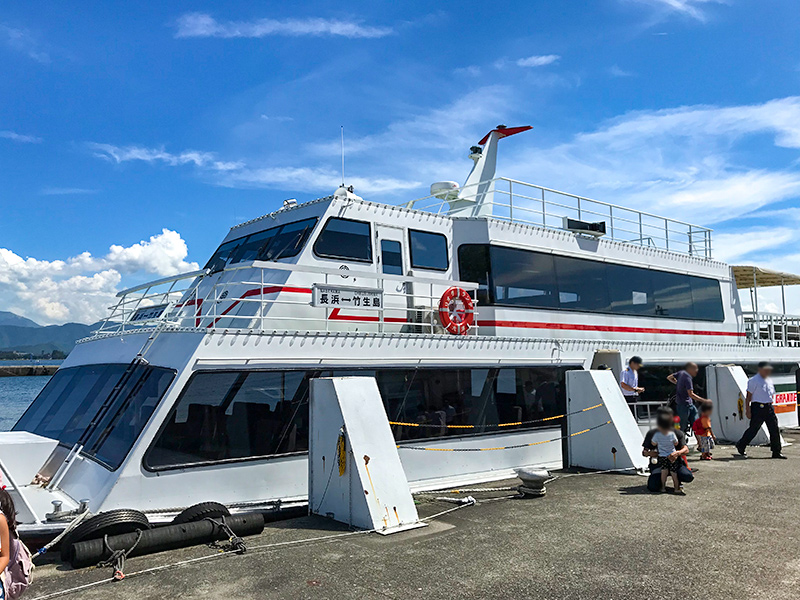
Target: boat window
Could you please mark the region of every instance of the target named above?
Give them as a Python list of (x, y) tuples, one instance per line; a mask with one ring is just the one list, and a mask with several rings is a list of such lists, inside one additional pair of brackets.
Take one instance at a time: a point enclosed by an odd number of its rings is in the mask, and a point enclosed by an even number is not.
[(317, 222), (317, 217), (311, 218), (275, 227), (224, 243), (218, 249), (204, 267), (214, 272), (222, 270), (230, 264), (255, 260), (276, 260), (295, 256), (300, 253)]
[(83, 453), (94, 458), (114, 471), (119, 467), (138, 438), (173, 379), (175, 374), (174, 370), (146, 365), (139, 365), (134, 367), (128, 367), (118, 382), (117, 389), (105, 400), (106, 408), (100, 410), (97, 416), (97, 423), (87, 431), (88, 438), (84, 445)]
[(481, 303), (498, 305), (573, 310), (602, 313), (715, 321), (725, 320), (719, 281), (712, 279), (652, 269), (611, 264), (597, 261), (481, 244), (470, 244), (459, 246), (459, 275), (462, 280), (476, 282), (489, 292)]
[(486, 368), (441, 369), (437, 368), (300, 371), (202, 372), (193, 375), (144, 458), (144, 466), (150, 471), (295, 454), (308, 451), (308, 410), (309, 382), (313, 377), (348, 376), (375, 376), (389, 419), (394, 422), (415, 424), (391, 426), (397, 441), (494, 433), (512, 430), (560, 427), (559, 419), (548, 419), (565, 413), (565, 373), (570, 367), (521, 367), (508, 369)]
[(231, 264), (255, 260), (269, 248), (269, 246), (274, 239), (280, 227), (276, 227), (248, 236), (245, 240), (237, 249), (230, 261)]
[(489, 249), (489, 245), (477, 244), (467, 244), (459, 246), (458, 253), (459, 268), (460, 270), (459, 278), (464, 281), (476, 282), (479, 286), (477, 293), (477, 298), (480, 304), (490, 305), (489, 294), (490, 262)]
[(382, 239), (381, 244), (382, 273), (396, 275), (403, 275), (403, 267), (402, 246), (399, 241), (394, 240)]
[(696, 277), (691, 277), (692, 299), (695, 316), (695, 318), (712, 321), (720, 321), (724, 320), (724, 314), (721, 300), (721, 296), (719, 282), (714, 280)]
[(246, 238), (240, 238), (222, 244), (207, 263), (204, 268), (215, 272), (223, 270), (230, 263), (232, 258), (236, 253), (238, 249), (244, 242)]
[(57, 440), (66, 445), (72, 446), (77, 442), (117, 383), (128, 365), (112, 364), (110, 365), (92, 365), (62, 369), (57, 371), (17, 423), (13, 429), (19, 431), (26, 431)]
[(492, 246), (490, 250), (494, 301), (499, 304), (516, 305), (531, 307), (556, 308), (558, 304), (553, 256), (549, 254), (535, 253), (508, 248)]
[(267, 261), (276, 260), (283, 258), (293, 257), (300, 253), (308, 239), (317, 221), (316, 217), (307, 219), (284, 225), (276, 232), (275, 236), (267, 248), (264, 248), (258, 255), (258, 259)]
[(193, 376), (181, 395), (145, 459), (148, 468), (155, 469), (308, 451), (308, 374), (299, 371), (289, 372), (265, 372), (227, 372), (199, 373)]
[(417, 268), (446, 271), (449, 264), (447, 241), (446, 235), (416, 230), (409, 230), (411, 265), (413, 268)]
[(372, 263), (372, 248), (370, 226), (368, 222), (332, 217), (327, 220), (314, 245), (314, 251), (318, 256), (326, 258), (341, 259)]

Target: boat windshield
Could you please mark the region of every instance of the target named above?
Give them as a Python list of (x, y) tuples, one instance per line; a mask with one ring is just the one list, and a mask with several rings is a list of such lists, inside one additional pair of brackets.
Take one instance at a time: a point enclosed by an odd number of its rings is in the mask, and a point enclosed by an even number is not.
[(105, 365), (87, 365), (62, 369), (55, 374), (14, 427), (14, 431), (26, 431), (57, 440), (68, 447), (81, 442), (85, 453), (112, 469), (119, 467), (141, 432), (174, 377), (174, 370), (146, 365), (109, 364)]
[(213, 272), (223, 270), (226, 266), (242, 262), (255, 260), (272, 261), (296, 256), (301, 252), (312, 232), (318, 220), (314, 217), (289, 223), (275, 227), (224, 243), (216, 251), (205, 267)]

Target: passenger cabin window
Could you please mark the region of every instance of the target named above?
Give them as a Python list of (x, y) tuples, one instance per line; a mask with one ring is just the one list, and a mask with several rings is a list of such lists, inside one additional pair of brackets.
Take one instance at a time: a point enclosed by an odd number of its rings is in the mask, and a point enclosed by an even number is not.
[(443, 234), (414, 230), (409, 230), (411, 264), (412, 268), (416, 268), (445, 271), (449, 265), (447, 242), (447, 238)]
[(724, 314), (720, 287), (718, 280), (651, 269), (604, 263), (599, 261), (553, 255), (546, 253), (479, 244), (459, 246), (459, 278), (479, 283), (479, 299), (485, 304), (658, 317), (713, 321), (724, 321)]
[(214, 272), (222, 270), (229, 265), (247, 261), (258, 260), (269, 261), (293, 257), (301, 252), (316, 224), (318, 218), (314, 217), (275, 227), (227, 242), (221, 245), (204, 267)]
[(383, 239), (381, 243), (382, 272), (386, 274), (397, 275), (403, 275), (403, 267), (402, 246), (400, 241)]
[(83, 445), (83, 454), (90, 456), (113, 470), (120, 466), (138, 438), (175, 375), (173, 370), (146, 365), (132, 366), (123, 364), (89, 365), (58, 370), (14, 427), (14, 431), (27, 431), (58, 440), (62, 445), (71, 446), (79, 442)]
[(397, 442), (414, 440), (483, 434), (542, 428), (558, 428), (560, 423), (557, 417), (565, 413), (565, 374), (569, 367), (518, 367), (510, 368), (384, 368), (373, 370), (312, 370), (201, 372), (193, 375), (144, 458), (146, 469), (161, 470), (293, 454), (308, 451), (308, 412), (309, 382), (311, 378), (350, 375), (375, 377), (390, 421), (400, 423), (391, 427)]
[(314, 251), (316, 255), (326, 258), (350, 260), (360, 262), (372, 262), (372, 249), (370, 225), (368, 222), (333, 217), (328, 219), (323, 229), (320, 233), (314, 245)]

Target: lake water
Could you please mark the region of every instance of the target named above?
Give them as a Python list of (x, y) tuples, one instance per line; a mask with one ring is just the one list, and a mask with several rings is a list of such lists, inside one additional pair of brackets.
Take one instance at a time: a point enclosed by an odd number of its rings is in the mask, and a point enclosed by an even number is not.
[(49, 380), (50, 376), (30, 376), (26, 377), (0, 377), (0, 431), (6, 431), (10, 430), (39, 392)]

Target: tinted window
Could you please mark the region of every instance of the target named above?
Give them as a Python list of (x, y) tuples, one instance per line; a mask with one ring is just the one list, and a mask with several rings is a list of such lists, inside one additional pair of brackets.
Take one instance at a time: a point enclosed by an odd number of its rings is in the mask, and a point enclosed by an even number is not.
[(607, 264), (606, 269), (607, 283), (611, 302), (610, 311), (616, 313), (634, 315), (651, 316), (655, 315), (651, 274), (650, 270), (620, 265)]
[(489, 278), (490, 268), (489, 245), (475, 244), (473, 245), (463, 245), (458, 248), (459, 278), (464, 281), (476, 282), (479, 286), (478, 291), (478, 301), (482, 304), (489, 304)]
[(200, 373), (192, 377), (147, 455), (146, 464), (152, 469), (306, 451), (308, 447), (308, 375), (304, 372), (275, 372), (242, 372)]
[(248, 236), (243, 243), (239, 246), (234, 254), (231, 258), (230, 264), (256, 260), (259, 255), (264, 255), (280, 228), (274, 228)]
[(372, 262), (372, 249), (370, 229), (370, 223), (339, 218), (329, 218), (314, 245), (314, 252), (321, 257), (342, 259), (366, 262)]
[(14, 430), (28, 431), (46, 437), (58, 440), (62, 443), (71, 446), (77, 442), (126, 369), (127, 365), (90, 365), (59, 370), (40, 393), (15, 426)]
[(246, 238), (241, 238), (222, 244), (207, 263), (204, 268), (209, 269), (213, 272), (219, 271), (225, 268), (230, 263), (232, 258), (236, 253), (238, 249), (244, 242)]
[[(14, 430), (28, 431), (57, 440), (70, 447), (80, 440), (84, 443), (84, 453), (93, 456), (113, 469), (117, 468), (127, 455), (174, 377), (174, 371), (150, 366), (139, 366), (126, 375), (129, 365), (112, 364), (108, 365), (90, 365), (59, 370), (53, 377), (15, 426)], [(122, 382), (118, 392), (114, 388)]]
[(690, 280), (689, 276), (659, 271), (652, 271), (652, 277), (654, 293), (655, 311), (656, 316), (664, 316), (684, 318), (694, 318)]
[(556, 308), (558, 304), (553, 255), (492, 246), (490, 250), (492, 273), (492, 290), (493, 300), (499, 304), (549, 308)]
[(145, 458), (148, 468), (159, 469), (251, 458), (283, 455), (308, 450), (308, 381), (313, 377), (356, 375), (375, 377), (390, 421), (416, 424), (391, 426), (397, 441), (487, 433), (522, 429), (559, 427), (560, 421), (553, 418), (565, 412), (565, 368), (521, 368), (404, 369), (198, 373), (191, 378)]
[(109, 398), (111, 402), (106, 411), (100, 411), (98, 424), (92, 429), (84, 448), (84, 453), (95, 458), (112, 469), (118, 468), (138, 438), (174, 377), (174, 372), (167, 369), (148, 366), (138, 366), (127, 377), (123, 374), (123, 384), (118, 393), (112, 394)]
[(707, 320), (720, 321), (724, 320), (724, 315), (721, 295), (720, 286), (718, 281), (704, 278), (695, 277), (691, 277), (692, 298), (695, 318)]
[(387, 240), (385, 239), (381, 241), (381, 251), (382, 269), (383, 273), (395, 275), (403, 275), (403, 268), (402, 247), (400, 242), (395, 240)]
[(440, 234), (413, 230), (409, 230), (411, 262), (413, 268), (419, 268), (437, 270), (447, 270), (449, 262), (448, 258), (447, 239), (444, 235)]
[(561, 308), (591, 311), (610, 311), (610, 304), (605, 264), (558, 256), (554, 258), (558, 288), (559, 305)]
[(302, 250), (316, 223), (316, 217), (286, 224), (227, 242), (221, 245), (208, 262), (205, 267), (213, 272), (219, 271), (231, 264), (255, 260), (274, 260), (296, 256)]
[(478, 282), (482, 289), (487, 286), (491, 293), (481, 301), (491, 304), (545, 308), (554, 308), (592, 312), (717, 321), (725, 320), (719, 281), (658, 270), (603, 263), (599, 261), (552, 255), (544, 253), (485, 245), (464, 245), (459, 248), (459, 267), (461, 280)]
[(258, 259), (267, 261), (293, 257), (300, 253), (312, 231), (316, 223), (317, 218), (312, 218), (287, 224), (279, 228), (269, 245), (261, 250), (258, 255)]

